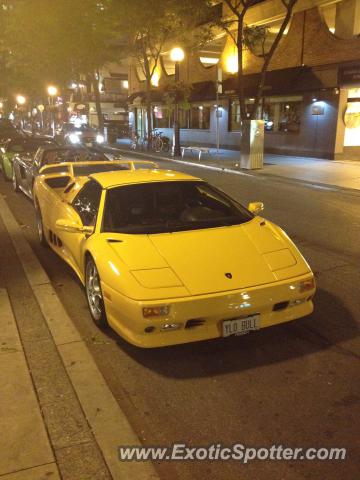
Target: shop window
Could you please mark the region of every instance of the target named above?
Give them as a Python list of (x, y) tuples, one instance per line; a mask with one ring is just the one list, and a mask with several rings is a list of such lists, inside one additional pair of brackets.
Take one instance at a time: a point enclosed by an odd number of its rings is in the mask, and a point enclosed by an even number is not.
[[(232, 100), (230, 106), (230, 128), (229, 126), (230, 131), (240, 131), (241, 125), (240, 105), (238, 100)], [(250, 117), (253, 110), (253, 99), (246, 101), (246, 107), (247, 117)]]
[(237, 101), (232, 101), (230, 105), (230, 131), (239, 131), (241, 127), (241, 123), (240, 108), (239, 102), (236, 100)]
[[(258, 110), (258, 117), (263, 119), (265, 123), (265, 132), (284, 132), (295, 133), (300, 131), (300, 123), (302, 103), (301, 97), (270, 97), (264, 99), (264, 101), (260, 103)], [(231, 102), (230, 109), (230, 131), (239, 131), (241, 123), (239, 102), (235, 100)], [(247, 116), (250, 116), (253, 108), (253, 99), (251, 99), (246, 101)]]
[(190, 112), (190, 129), (199, 129), (206, 130), (210, 129), (210, 106), (192, 106)]
[(170, 128), (170, 113), (169, 109), (164, 107), (159, 106), (155, 106), (153, 110), (153, 122), (154, 128)]
[(279, 131), (288, 132), (300, 132), (300, 124), (301, 102), (290, 102), (288, 103), (280, 103), (280, 114), (278, 127)]
[(189, 110), (181, 108), (179, 110), (179, 125), (181, 129), (188, 129), (189, 127)]

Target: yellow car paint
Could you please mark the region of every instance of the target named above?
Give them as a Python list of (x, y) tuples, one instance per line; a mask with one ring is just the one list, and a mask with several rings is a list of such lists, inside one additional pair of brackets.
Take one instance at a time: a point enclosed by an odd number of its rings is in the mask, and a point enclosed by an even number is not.
[[(240, 225), (156, 234), (141, 234), (103, 233), (101, 228), (107, 190), (115, 186), (152, 182), (164, 182), (184, 180), (195, 181), (200, 179), (181, 173), (154, 169), (108, 172), (91, 175), (103, 188), (96, 223), (92, 234), (81, 232), (68, 232), (56, 227), (56, 221), (61, 219), (81, 227), (81, 219), (70, 204), (90, 177), (71, 178), (71, 167), (69, 175), (74, 186), (66, 193), (63, 188), (52, 188), (46, 183), (46, 179), (56, 177), (56, 173), (44, 172), (36, 178), (33, 197), (41, 212), (46, 238), (51, 248), (73, 268), (84, 285), (85, 279), (85, 264), (87, 255), (92, 255), (99, 273), (108, 323), (115, 331), (129, 342), (142, 347), (153, 347), (183, 343), (220, 337), (222, 333), (222, 322), (227, 319), (243, 318), (253, 314), (260, 314), (261, 328), (289, 321), (310, 314), (313, 309), (312, 298), (315, 292), (315, 282), (304, 292), (300, 291), (299, 282), (314, 279), (311, 269), (289, 237), (277, 226), (269, 221), (257, 216)], [(169, 315), (144, 319), (142, 308), (163, 305), (169, 306)], [(287, 307), (280, 310), (274, 310), (274, 305), (289, 302)], [(200, 324), (192, 328), (187, 328), (189, 320), (197, 320)], [(177, 329), (167, 331), (167, 324), (177, 325)], [(50, 241), (54, 234), (59, 241)], [(226, 272), (231, 272), (231, 279), (226, 276)]]

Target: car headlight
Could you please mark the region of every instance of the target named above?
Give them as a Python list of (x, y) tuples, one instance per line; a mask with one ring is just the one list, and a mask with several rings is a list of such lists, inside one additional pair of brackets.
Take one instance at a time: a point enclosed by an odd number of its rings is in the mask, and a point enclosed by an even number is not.
[(307, 279), (294, 284), (289, 287), (291, 288), (289, 289), (298, 291), (299, 293), (303, 293), (314, 290), (315, 288), (315, 281), (314, 277)]
[(73, 133), (69, 135), (69, 139), (72, 144), (76, 144), (80, 143), (80, 139), (78, 135)]
[(315, 286), (315, 280), (313, 276), (312, 278), (299, 282), (299, 292), (302, 293), (314, 290)]
[(96, 142), (102, 144), (100, 143), (104, 143), (105, 139), (103, 135), (99, 134), (96, 137)]

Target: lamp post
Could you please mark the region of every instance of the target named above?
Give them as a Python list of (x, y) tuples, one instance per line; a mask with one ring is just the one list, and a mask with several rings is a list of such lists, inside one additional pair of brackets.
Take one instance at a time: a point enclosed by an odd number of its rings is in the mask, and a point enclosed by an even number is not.
[(26, 103), (26, 97), (22, 95), (17, 95), (16, 97), (16, 101), (18, 108), (20, 112), (20, 120), (22, 130), (24, 127), (23, 111), (25, 103)]
[(53, 137), (55, 134), (55, 118), (53, 110), (54, 106), (54, 98), (57, 94), (58, 93), (58, 89), (55, 86), (51, 85), (47, 87), (47, 92), (49, 96), (50, 115), (52, 132), (53, 132)]
[[(180, 143), (180, 136), (179, 113), (179, 105), (177, 95), (176, 98), (174, 116), (174, 131), (173, 152), (173, 156), (181, 156)], [(170, 55), (171, 60), (175, 63), (175, 83), (179, 82), (179, 71), (180, 63), (184, 58), (184, 51), (180, 47), (176, 47), (171, 50)]]

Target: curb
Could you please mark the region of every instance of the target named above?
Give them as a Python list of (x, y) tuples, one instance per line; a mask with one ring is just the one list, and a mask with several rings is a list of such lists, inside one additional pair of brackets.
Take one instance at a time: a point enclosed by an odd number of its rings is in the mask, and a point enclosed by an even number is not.
[(152, 463), (138, 462), (120, 462), (117, 455), (117, 446), (122, 445), (141, 445), (141, 442), (111, 392), (90, 353), (85, 342), (72, 322), (51, 284), (50, 280), (30, 246), (4, 198), (0, 194), (0, 215), (13, 244), (17, 255), (24, 269), (26, 277), (36, 299), (50, 332), (85, 415), (111, 474), (115, 480), (123, 478), (135, 478), (139, 480), (160, 480)]

